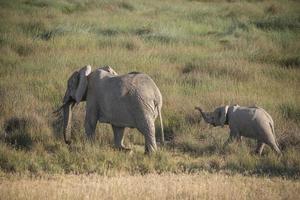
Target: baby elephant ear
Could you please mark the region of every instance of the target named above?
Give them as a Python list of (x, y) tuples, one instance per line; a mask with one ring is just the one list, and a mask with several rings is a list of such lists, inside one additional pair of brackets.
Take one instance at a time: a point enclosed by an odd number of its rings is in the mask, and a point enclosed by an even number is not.
[(110, 66), (107, 66), (103, 67), (103, 69), (114, 75), (118, 75), (114, 69), (113, 70)]
[(91, 67), (92, 66), (88, 65), (79, 70), (79, 83), (76, 90), (75, 99), (77, 104), (81, 101), (85, 93), (86, 93), (88, 84), (87, 77), (91, 72)]
[(229, 106), (227, 105), (223, 107), (222, 107), (220, 111), (220, 123), (223, 128), (225, 123), (226, 122), (228, 109)]

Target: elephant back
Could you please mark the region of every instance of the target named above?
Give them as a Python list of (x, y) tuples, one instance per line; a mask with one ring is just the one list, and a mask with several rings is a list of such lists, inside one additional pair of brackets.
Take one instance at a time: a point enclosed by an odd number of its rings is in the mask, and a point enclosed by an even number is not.
[(120, 77), (122, 81), (128, 90), (129, 94), (134, 94), (139, 96), (145, 100), (153, 100), (160, 108), (162, 104), (162, 97), (159, 89), (155, 83), (149, 75), (143, 73), (137, 72), (131, 72), (127, 74)]
[(134, 72), (130, 72), (127, 74), (143, 74), (141, 72), (133, 71)]

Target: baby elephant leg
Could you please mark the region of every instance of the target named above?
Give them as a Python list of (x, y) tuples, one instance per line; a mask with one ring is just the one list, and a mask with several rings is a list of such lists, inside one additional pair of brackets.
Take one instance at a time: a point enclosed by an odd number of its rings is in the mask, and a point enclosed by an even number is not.
[(265, 145), (263, 142), (259, 141), (257, 143), (257, 147), (255, 151), (255, 153), (258, 153), (256, 154), (261, 155)]
[(241, 142), (241, 137), (239, 133), (238, 132), (234, 130), (230, 130), (230, 134), (229, 137), (226, 141), (223, 146), (223, 148), (227, 146), (229, 144), (233, 142), (234, 140), (235, 139), (239, 141), (240, 140)]
[(230, 129), (229, 137), (224, 144), (223, 147), (225, 147), (229, 144), (233, 142), (235, 140), (239, 142), (243, 141), (242, 140), (242, 136), (238, 133), (240, 132), (235, 129), (236, 128), (231, 128), (233, 129)]

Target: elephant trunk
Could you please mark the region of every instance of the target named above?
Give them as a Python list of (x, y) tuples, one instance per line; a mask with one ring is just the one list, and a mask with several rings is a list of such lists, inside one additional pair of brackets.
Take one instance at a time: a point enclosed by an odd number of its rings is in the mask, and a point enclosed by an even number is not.
[(200, 107), (195, 107), (195, 109), (199, 111), (201, 114), (206, 123), (209, 123), (208, 117), (206, 115), (202, 110)]
[(64, 104), (63, 109), (63, 128), (64, 140), (66, 144), (70, 144), (71, 142), (71, 129), (72, 123), (71, 125), (72, 117), (72, 108), (74, 105), (74, 103), (72, 102), (68, 102)]

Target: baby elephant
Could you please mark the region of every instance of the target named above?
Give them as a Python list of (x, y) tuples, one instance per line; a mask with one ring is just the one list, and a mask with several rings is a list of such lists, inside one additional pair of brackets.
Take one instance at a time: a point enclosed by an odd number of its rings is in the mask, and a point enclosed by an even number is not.
[(203, 117), (206, 123), (208, 123), (214, 126), (220, 126), (229, 125), (230, 131), (230, 135), (224, 146), (233, 141), (233, 139), (241, 140), (242, 136), (255, 139), (257, 140), (257, 144), (256, 153), (261, 155), (265, 144), (267, 144), (275, 151), (279, 154), (281, 154), (281, 152), (276, 141), (274, 131), (274, 123), (271, 117), (264, 109), (257, 107), (242, 107), (237, 105), (231, 106), (226, 105), (226, 106), (216, 108), (213, 112), (203, 112), (201, 108), (195, 106), (195, 109), (199, 110)]

